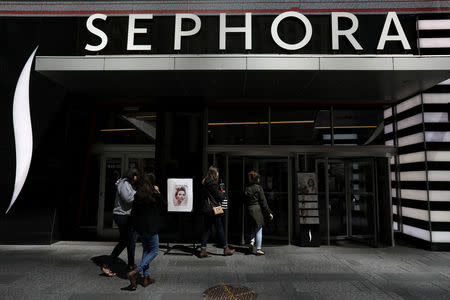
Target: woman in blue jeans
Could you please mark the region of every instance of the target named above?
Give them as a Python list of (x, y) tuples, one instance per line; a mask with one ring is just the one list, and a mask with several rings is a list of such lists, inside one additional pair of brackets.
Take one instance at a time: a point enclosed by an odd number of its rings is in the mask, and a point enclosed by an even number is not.
[(256, 171), (252, 171), (248, 173), (248, 177), (249, 183), (245, 189), (246, 203), (252, 225), (252, 229), (250, 238), (250, 242), (249, 251), (256, 255), (265, 255), (264, 251), (261, 249), (262, 245), (262, 229), (264, 225), (264, 217), (267, 217), (269, 220), (273, 220), (273, 215), (268, 205), (263, 189), (260, 184), (260, 175)]
[(166, 206), (157, 186), (155, 184), (156, 180), (154, 174), (150, 173), (143, 176), (142, 180), (138, 185), (132, 209), (132, 222), (137, 233), (139, 233), (141, 237), (143, 249), (142, 259), (137, 268), (128, 273), (128, 277), (130, 281), (130, 288), (134, 290), (137, 288), (137, 281), (140, 273), (143, 272), (144, 277), (142, 284), (145, 287), (155, 282), (155, 279), (150, 277), (150, 263), (158, 254), (159, 242), (159, 238), (158, 234), (160, 225), (160, 216), (165, 209)]

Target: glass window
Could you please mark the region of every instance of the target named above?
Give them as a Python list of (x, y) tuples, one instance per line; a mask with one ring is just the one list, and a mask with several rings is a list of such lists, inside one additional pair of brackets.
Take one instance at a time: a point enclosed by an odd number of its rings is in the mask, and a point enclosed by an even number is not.
[(131, 110), (127, 109), (105, 110), (98, 113), (97, 118), (96, 143), (111, 144), (155, 144), (156, 138), (156, 112), (141, 110), (138, 108), (134, 108)]
[(277, 145), (331, 145), (330, 137), (330, 111), (327, 109), (317, 109), (285, 108), (271, 108), (271, 134), (272, 144)]
[(233, 107), (231, 108), (210, 108), (208, 112), (208, 143), (211, 145), (217, 144), (230, 145), (259, 145), (268, 144), (268, 107), (262, 107), (251, 108), (241, 107)]
[(350, 108), (346, 109), (334, 109), (334, 145), (346, 145), (350, 146), (363, 145), (384, 145), (383, 134), (383, 107), (379, 108), (359, 109), (354, 109)]

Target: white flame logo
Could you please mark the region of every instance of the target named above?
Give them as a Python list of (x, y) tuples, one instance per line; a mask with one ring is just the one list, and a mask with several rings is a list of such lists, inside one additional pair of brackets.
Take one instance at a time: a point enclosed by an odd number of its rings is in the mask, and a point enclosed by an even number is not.
[(32, 62), (38, 47), (37, 46), (26, 63), (21, 73), (16, 86), (13, 103), (13, 123), (15, 140), (16, 156), (16, 172), (14, 190), (10, 204), (5, 214), (7, 214), (19, 195), (22, 189), (28, 174), (31, 162), (33, 146), (33, 138), (31, 120), (29, 102), (29, 85)]

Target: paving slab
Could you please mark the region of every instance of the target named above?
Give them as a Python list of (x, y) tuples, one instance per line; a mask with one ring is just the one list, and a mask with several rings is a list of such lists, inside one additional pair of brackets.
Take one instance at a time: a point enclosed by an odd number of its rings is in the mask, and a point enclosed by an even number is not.
[[(383, 248), (326, 246), (317, 248), (303, 248), (295, 246), (265, 246), (266, 256), (247, 255), (241, 252), (229, 257), (220, 256), (221, 250), (212, 245), (208, 246), (208, 251), (216, 254), (209, 258), (201, 259), (195, 256), (174, 252), (164, 256), (164, 246), (160, 250), (160, 254), (151, 264), (150, 272), (157, 282), (146, 288), (139, 286), (137, 290), (132, 292), (125, 290), (129, 283), (125, 273), (113, 278), (103, 276), (98, 265), (99, 259), (110, 253), (115, 244), (96, 242), (61, 242), (48, 246), (36, 246), (30, 245), (16, 246), (0, 245), (0, 299), (130, 299), (201, 299), (204, 291), (211, 287), (223, 284), (245, 286), (254, 290), (259, 299), (450, 299), (450, 252), (432, 252), (405, 247)], [(126, 257), (126, 250), (121, 254), (118, 267), (125, 267)], [(139, 244), (136, 249), (136, 262), (140, 260), (142, 248)], [(186, 250), (191, 245), (183, 245)]]

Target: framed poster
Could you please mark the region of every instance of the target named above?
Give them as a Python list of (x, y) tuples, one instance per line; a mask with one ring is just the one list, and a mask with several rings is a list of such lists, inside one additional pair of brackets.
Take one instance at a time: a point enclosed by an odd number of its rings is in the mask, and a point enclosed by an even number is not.
[(298, 181), (297, 192), (299, 194), (317, 194), (317, 178), (315, 173), (306, 173), (301, 172), (297, 173), (297, 183)]
[(193, 208), (193, 183), (192, 178), (170, 178), (167, 180), (168, 202), (168, 212), (192, 212)]

